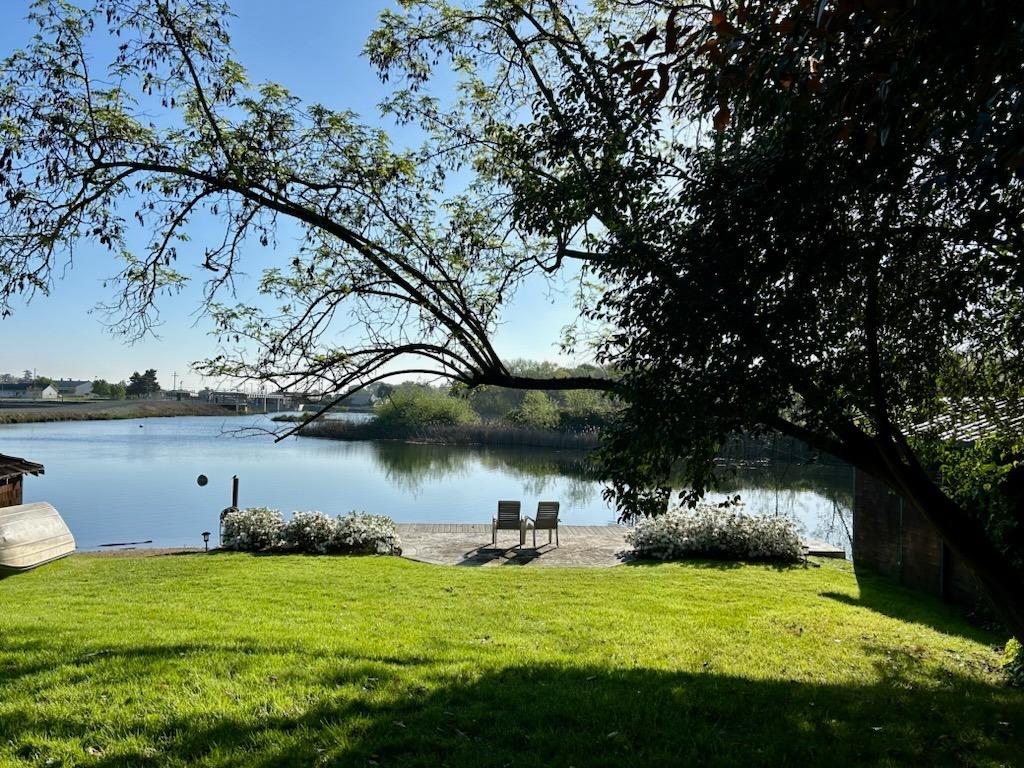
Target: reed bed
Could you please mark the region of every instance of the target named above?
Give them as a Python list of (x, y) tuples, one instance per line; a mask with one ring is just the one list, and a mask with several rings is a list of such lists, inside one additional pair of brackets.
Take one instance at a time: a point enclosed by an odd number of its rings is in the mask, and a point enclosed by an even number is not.
[(410, 442), (456, 445), (504, 445), (538, 447), (562, 449), (589, 449), (598, 446), (598, 434), (594, 432), (564, 432), (555, 430), (537, 429), (485, 422), (480, 424), (417, 426), (383, 424), (373, 421), (358, 423), (336, 420), (319, 420), (301, 429), (299, 434), (303, 436), (342, 440), (400, 440)]
[(232, 416), (235, 412), (220, 405), (202, 402), (174, 401), (101, 401), (97, 402), (85, 402), (73, 405), (59, 405), (12, 407), (0, 407), (0, 424), (10, 424), (67, 421), (112, 420), (178, 416)]

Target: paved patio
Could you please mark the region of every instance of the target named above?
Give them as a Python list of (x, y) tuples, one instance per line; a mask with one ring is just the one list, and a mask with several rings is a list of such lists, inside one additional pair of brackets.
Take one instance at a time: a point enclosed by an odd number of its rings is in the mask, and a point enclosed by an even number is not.
[(519, 548), (518, 533), (514, 531), (499, 531), (497, 547), (491, 544), (491, 529), (489, 524), (398, 524), (402, 544), (403, 556), (413, 560), (438, 564), (468, 566), (516, 565), (587, 567), (608, 567), (620, 564), (624, 560), (616, 554), (625, 548), (624, 536), (626, 529), (621, 526), (560, 526), (559, 532), (560, 546), (547, 544), (547, 531), (537, 533), (537, 548), (533, 547), (533, 531), (528, 531), (525, 547)]
[[(560, 546), (547, 543), (547, 531), (537, 532), (537, 546), (533, 547), (533, 532), (528, 530), (525, 547), (518, 547), (518, 533), (514, 531), (499, 531), (497, 546), (491, 544), (491, 529), (489, 524), (398, 524), (404, 557), (417, 561), (446, 565), (471, 566), (520, 565), (574, 567), (611, 567), (630, 560), (624, 538), (626, 527), (616, 525), (596, 526), (560, 526)], [(845, 558), (843, 550), (818, 540), (805, 540), (809, 556)]]

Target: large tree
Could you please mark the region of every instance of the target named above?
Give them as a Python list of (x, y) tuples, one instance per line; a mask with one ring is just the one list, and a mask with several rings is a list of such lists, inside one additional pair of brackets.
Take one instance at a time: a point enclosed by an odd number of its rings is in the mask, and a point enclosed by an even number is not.
[(135, 397), (148, 397), (157, 394), (161, 389), (157, 379), (157, 374), (155, 369), (148, 369), (143, 373), (133, 372), (125, 389), (126, 394)]
[[(707, 126), (707, 139), (688, 148), (670, 200), (647, 199), (652, 207), (624, 240), (613, 236), (604, 273), (613, 286), (596, 312), (619, 326), (606, 350), (622, 370), (631, 406), (608, 454), (636, 458), (614, 481), (620, 498), (634, 496), (641, 505), (679, 456), (705, 469), (722, 436), (737, 429), (777, 429), (847, 460), (887, 483), (923, 513), (953, 551), (963, 557), (1018, 635), (1024, 627), (1024, 553), (1013, 550), (1024, 522), (1024, 227), (1024, 6), (999, 0), (935, 3), (898, 0), (839, 2), (756, 0), (694, 11), (678, 4), (636, 41), (623, 63), (653, 119)], [(1001, 464), (1000, 482), (958, 477), (966, 460), (934, 459), (943, 435), (969, 434), (955, 425), (982, 419), (989, 423), (988, 461)], [(637, 241), (656, 248), (658, 260), (638, 258)]]
[[(471, 384), (556, 388), (607, 385), (586, 376), (536, 382), (511, 374), (490, 343), (501, 305), (527, 274), (554, 262), (549, 244), (509, 218), (508, 191), (485, 174), (455, 192), (445, 179), (471, 154), (429, 135), (422, 150), (395, 151), (384, 132), (366, 127), (349, 111), (301, 103), (279, 84), (251, 84), (229, 49), (226, 5), (212, 0), (97, 0), (85, 8), (55, 0), (34, 4), (39, 36), (5, 62), (0, 94), (2, 213), (0, 308), (7, 314), (14, 294), (47, 290), (54, 270), (87, 243), (102, 245), (122, 262), (119, 298), (112, 307), (120, 330), (133, 336), (148, 329), (159, 293), (179, 289), (188, 276), (178, 257), (191, 223), (205, 217), (223, 224), (223, 238), (198, 245), (200, 266), (211, 275), (207, 288), (211, 304), (231, 281), (245, 248), (270, 245), (282, 220), (300, 229), (304, 245), (280, 267), (265, 273), (260, 290), (282, 303), (270, 315), (251, 306), (212, 305), (224, 341), (242, 344), (205, 365), (206, 373), (239, 375), (297, 389), (305, 387), (341, 391), (400, 373), (437, 374)], [(101, 64), (89, 57), (91, 38), (105, 33), (118, 41), (115, 60)], [(337, 345), (335, 319), (362, 327), (362, 342)], [(145, 250), (130, 249), (128, 235), (134, 223), (152, 238)], [(474, 140), (486, 141), (484, 126), (473, 126)]]
[[(610, 329), (599, 346), (600, 359), (620, 372), (618, 395), (628, 406), (602, 451), (613, 497), (628, 514), (663, 510), (670, 478), (682, 461), (693, 499), (715, 484), (714, 457), (731, 432), (778, 430), (841, 457), (886, 482), (919, 509), (970, 567), (1016, 633), (1024, 631), (1024, 558), (1012, 546), (1024, 524), (1024, 445), (1019, 420), (1024, 400), (1024, 81), (1024, 6), (1004, 1), (931, 3), (912, 0), (761, 0), (684, 3), (636, 1), (594, 4), (599, 13), (583, 17), (565, 3), (489, 4), (467, 24), (449, 6), (426, 2), (386, 27), (374, 52), (387, 72), (397, 68), (411, 79), (407, 103), (438, 51), (457, 61), (521, 61), (532, 117), (504, 131), (495, 173), (512, 190), (514, 215), (528, 230), (569, 246), (562, 253), (586, 258), (606, 289), (584, 312)], [(942, 430), (984, 416), (999, 444), (980, 451), (1001, 464), (998, 484), (979, 477), (973, 489), (956, 478), (971, 456), (934, 461)], [(634, 23), (651, 22), (635, 35), (600, 16), (601, 8), (632, 10)], [(473, 88), (500, 102), (508, 81), (483, 75)], [(429, 105), (418, 113), (427, 120), (439, 120)]]
[[(1021, 11), (1010, 2), (810, 1), (671, 3), (654, 0), (483, 0), (465, 5), (423, 0), (386, 14), (366, 50), (394, 89), (386, 106), (393, 117), (422, 127), (424, 147), (401, 152), (349, 112), (301, 103), (279, 84), (252, 85), (230, 53), (225, 6), (212, 0), (98, 0), (85, 10), (54, 0), (36, 4), (40, 36), (6, 63), (0, 89), (2, 307), (18, 292), (47, 289), (53, 268), (86, 240), (108, 247), (124, 263), (119, 307), (125, 332), (145, 330), (156, 297), (187, 279), (178, 257), (190, 222), (203, 216), (223, 223), (223, 238), (200, 246), (212, 301), (231, 280), (246, 247), (270, 243), (284, 220), (300, 228), (305, 245), (260, 285), (280, 306), (214, 305), (214, 318), (228, 347), (205, 371), (341, 392), (401, 372), (438, 374), (465, 384), (544, 389), (598, 388), (614, 392), (627, 406), (604, 451), (613, 495), (626, 515), (662, 510), (669, 476), (682, 463), (695, 494), (714, 485), (713, 457), (728, 433), (777, 429), (850, 461), (888, 482), (922, 510), (974, 570), (1017, 634), (1024, 635), (1024, 579), (972, 509), (949, 496), (922, 465), (907, 428), (968, 397), (974, 404), (1020, 393), (1022, 331), (1021, 211)], [(517, 375), (495, 351), (491, 336), (514, 287), (534, 272), (557, 272), (568, 259), (584, 264), (581, 310), (597, 330), (599, 359), (620, 375), (543, 378)], [(119, 40), (116, 59), (103, 68), (87, 56), (91, 36), (105, 32)], [(453, 67), (460, 82), (455, 97), (431, 92), (433, 69)], [(153, 237), (141, 253), (127, 247), (132, 218)], [(356, 322), (361, 341), (340, 344), (335, 330)]]

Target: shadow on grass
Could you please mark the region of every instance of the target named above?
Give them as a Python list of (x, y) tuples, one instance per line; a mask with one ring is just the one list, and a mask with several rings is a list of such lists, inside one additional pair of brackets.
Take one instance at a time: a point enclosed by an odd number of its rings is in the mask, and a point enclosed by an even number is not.
[[(61, 676), (60, 706), (0, 706), (0, 758), (5, 748), (27, 763), (46, 760), (44, 745), (64, 741), (75, 747), (96, 746), (89, 764), (111, 768), (144, 765), (329, 766), (525, 766), (812, 765), (941, 765), (1014, 764), (1024, 749), (1024, 695), (953, 673), (923, 684), (912, 657), (894, 662), (879, 650), (874, 684), (838, 685), (637, 668), (543, 664), (452, 670), (435, 660), (332, 657), (338, 668), (325, 675), (303, 679), (301, 687), (243, 689), (236, 700), (169, 699), (165, 677), (177, 665), (201, 665), (203, 653), (225, 649), (154, 645), (65, 661)], [(141, 699), (110, 722), (104, 708), (89, 713), (70, 704), (101, 686), (116, 699), (119, 695), (102, 676), (114, 667), (125, 681), (123, 693)], [(258, 664), (266, 649), (239, 646), (230, 664)], [(8, 693), (20, 663), (17, 658), (0, 668), (0, 695)]]
[(903, 621), (921, 624), (946, 634), (964, 637), (982, 643), (991, 643), (993, 639), (992, 633), (981, 628), (972, 626), (965, 621), (963, 611), (957, 607), (943, 602), (934, 596), (896, 584), (890, 579), (862, 568), (854, 568), (859, 590), (859, 598), (854, 598), (846, 594), (826, 591), (820, 593), (822, 596), (850, 606), (865, 608), (880, 614)]
[(633, 567), (648, 567), (661, 566), (667, 563), (681, 563), (690, 567), (720, 570), (731, 570), (751, 566), (767, 567), (777, 571), (786, 571), (806, 568), (805, 564), (801, 562), (787, 562), (775, 560), (756, 560), (746, 561), (712, 558), (700, 558), (672, 560), (667, 561), (656, 559), (640, 558), (631, 556), (622, 559), (622, 564)]

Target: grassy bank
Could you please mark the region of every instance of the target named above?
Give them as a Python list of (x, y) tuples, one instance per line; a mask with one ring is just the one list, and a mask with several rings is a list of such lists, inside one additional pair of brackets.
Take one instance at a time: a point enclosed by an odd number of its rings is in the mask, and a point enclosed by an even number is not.
[(204, 402), (174, 401), (103, 401), (81, 402), (70, 405), (27, 406), (11, 408), (0, 408), (0, 424), (65, 421), (129, 419), (177, 416), (218, 416), (233, 415), (234, 411), (223, 406)]
[(628, 566), (609, 569), (480, 569), (427, 566), (398, 559), (275, 557), (201, 553), (132, 559), (79, 556), (0, 582), (0, 765), (191, 766), (389, 766), (936, 765), (1012, 765), (1024, 751), (1024, 694), (1001, 686), (994, 671), (996, 637), (972, 629), (943, 605), (875, 580), (856, 580), (846, 564), (826, 563), (819, 569), (696, 563)]
[(505, 424), (484, 422), (479, 424), (437, 425), (414, 427), (397, 424), (383, 424), (378, 421), (352, 422), (340, 420), (322, 419), (305, 427), (298, 433), (304, 436), (343, 440), (400, 440), (412, 442), (458, 445), (500, 445), (576, 449), (595, 448), (599, 441), (595, 432), (575, 433), (544, 429), (536, 429)]

